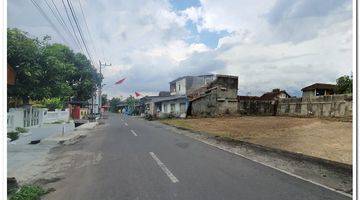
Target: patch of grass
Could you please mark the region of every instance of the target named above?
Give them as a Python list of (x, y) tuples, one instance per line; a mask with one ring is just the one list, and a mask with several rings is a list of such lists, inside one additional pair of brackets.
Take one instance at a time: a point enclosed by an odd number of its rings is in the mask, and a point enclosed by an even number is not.
[(8, 132), (7, 135), (7, 137), (11, 139), (11, 141), (17, 140), (19, 137), (19, 132), (13, 131), (12, 132)]
[(186, 119), (165, 119), (163, 120), (159, 120), (160, 122), (165, 124), (167, 125), (174, 126), (180, 129), (195, 131), (195, 132), (199, 131), (203, 131), (210, 135), (215, 136), (215, 137), (220, 139), (231, 140), (235, 139), (231, 134), (226, 131), (222, 131), (206, 130), (205, 131), (198, 127), (197, 128), (197, 124), (193, 122)]
[(40, 198), (41, 196), (46, 194), (47, 192), (46, 190), (39, 186), (33, 185), (24, 185), (16, 192), (10, 197), (10, 200), (40, 200)]
[(50, 123), (53, 124), (61, 124), (65, 122), (66, 121), (60, 120)]
[(177, 127), (181, 127), (189, 129), (193, 129), (193, 128), (186, 120), (182, 119), (165, 119), (161, 120), (158, 120), (161, 122), (168, 125), (172, 125)]
[(20, 133), (27, 133), (28, 131), (28, 129), (20, 127), (16, 127), (15, 130)]

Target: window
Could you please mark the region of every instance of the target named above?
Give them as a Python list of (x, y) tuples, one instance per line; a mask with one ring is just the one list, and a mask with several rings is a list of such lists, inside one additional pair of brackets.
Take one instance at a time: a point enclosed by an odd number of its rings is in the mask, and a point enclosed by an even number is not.
[(175, 104), (171, 104), (170, 106), (170, 110), (171, 112), (175, 112)]
[(316, 91), (316, 96), (321, 96), (325, 95), (325, 90), (323, 89), (319, 89), (317, 90)]
[(186, 104), (184, 103), (180, 103), (180, 111), (181, 113), (185, 113), (186, 111)]
[(178, 91), (182, 90), (181, 89), (181, 85), (179, 83), (178, 87)]

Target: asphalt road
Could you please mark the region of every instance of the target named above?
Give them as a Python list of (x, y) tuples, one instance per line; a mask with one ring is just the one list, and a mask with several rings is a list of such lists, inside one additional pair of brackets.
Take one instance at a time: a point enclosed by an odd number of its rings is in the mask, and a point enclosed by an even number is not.
[(229, 199), (246, 200), (251, 199), (258, 200), (262, 199), (266, 200), (297, 199), (301, 200), (312, 199), (351, 199), (343, 195), (291, 176), (260, 164), (205, 144), (182, 135), (172, 133), (162, 127), (140, 119), (111, 114), (104, 128), (97, 130), (96, 137), (89, 137), (70, 148), (102, 153), (102, 159), (98, 164), (70, 170), (65, 178), (56, 186), (56, 191), (50, 194), (46, 199), (82, 199), (86, 200), (127, 199), (162, 199), (166, 200), (173, 199), (196, 200), (206, 199), (213, 200)]

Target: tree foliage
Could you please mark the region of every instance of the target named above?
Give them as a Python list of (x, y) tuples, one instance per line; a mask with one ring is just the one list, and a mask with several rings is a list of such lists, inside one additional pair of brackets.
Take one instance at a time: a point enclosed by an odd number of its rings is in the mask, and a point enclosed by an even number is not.
[(140, 102), (138, 101), (140, 100), (134, 99), (136, 98), (131, 95), (125, 99), (125, 101), (127, 105), (127, 106), (132, 108), (135, 107), (136, 103)]
[(68, 100), (70, 97), (76, 100), (84, 101), (89, 99), (93, 93), (100, 84), (102, 78), (86, 57), (80, 53), (75, 53), (67, 46), (60, 44), (50, 44), (48, 35), (42, 39), (29, 37), (27, 33), (17, 29), (8, 29), (8, 55), (8, 62), (14, 69), (16, 73), (16, 80), (15, 85), (8, 88), (8, 97), (22, 99), (25, 104), (30, 100), (41, 100), (51, 98), (60, 98), (62, 102)]
[(103, 106), (108, 104), (107, 94), (102, 94), (101, 99), (102, 106)]
[(137, 109), (136, 108), (136, 104), (140, 103), (138, 102), (140, 101), (131, 95), (125, 99), (125, 101), (128, 113), (130, 114), (134, 114), (135, 115), (139, 114), (139, 110)]
[(337, 94), (347, 94), (352, 93), (352, 76), (348, 76), (346, 75), (339, 77), (336, 81), (336, 87), (335, 89)]
[(121, 103), (121, 98), (115, 97), (114, 97), (109, 101), (110, 107), (110, 111), (113, 112), (117, 112), (117, 105)]
[(44, 107), (49, 109), (49, 111), (54, 111), (56, 109), (62, 109), (64, 107), (63, 103), (60, 98), (58, 98), (54, 97), (56, 98), (51, 98), (42, 100), (42, 102), (41, 102), (43, 106)]

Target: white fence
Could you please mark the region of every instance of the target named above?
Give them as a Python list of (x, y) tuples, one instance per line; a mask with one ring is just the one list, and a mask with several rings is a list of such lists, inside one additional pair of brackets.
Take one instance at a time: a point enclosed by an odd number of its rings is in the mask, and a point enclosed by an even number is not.
[(61, 122), (65, 122), (69, 121), (69, 109), (64, 110), (66, 111), (57, 110), (53, 111), (48, 111), (44, 113), (44, 118), (43, 123), (48, 123)]
[(63, 122), (68, 122), (70, 114), (68, 108), (64, 111), (59, 110), (53, 111), (47, 111), (47, 109), (43, 108), (24, 107), (22, 108), (11, 108), (7, 114), (7, 131), (13, 131), (17, 127), (27, 128), (28, 127), (37, 127), (43, 125), (44, 123)]
[(13, 130), (15, 129), (14, 125), (14, 121), (15, 115), (14, 113), (7, 113), (7, 129), (9, 130)]

